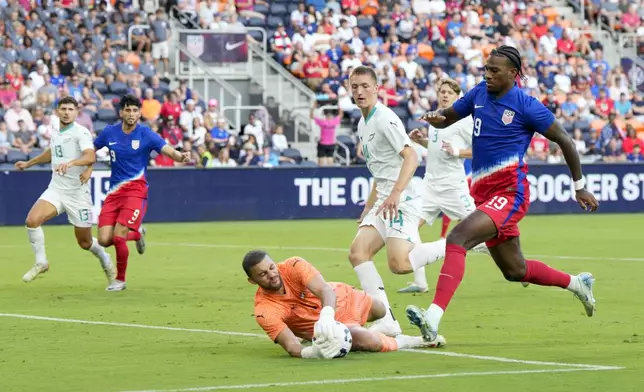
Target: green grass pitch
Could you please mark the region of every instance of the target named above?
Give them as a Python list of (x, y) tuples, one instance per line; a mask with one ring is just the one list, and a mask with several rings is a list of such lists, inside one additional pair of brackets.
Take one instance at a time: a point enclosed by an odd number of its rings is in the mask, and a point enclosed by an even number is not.
[[(127, 291), (105, 293), (106, 282), (96, 259), (76, 247), (71, 226), (45, 226), (50, 272), (28, 285), (20, 279), (34, 261), (23, 227), (0, 227), (0, 391), (90, 391), (95, 392), (191, 390), (196, 391), (239, 389), (243, 390), (370, 391), (420, 390), (481, 392), (514, 391), (633, 391), (644, 391), (644, 255), (640, 253), (642, 236), (642, 215), (583, 215), (571, 216), (528, 217), (521, 225), (524, 253), (570, 273), (589, 271), (596, 275), (597, 314), (587, 319), (579, 302), (569, 293), (559, 289), (506, 283), (489, 256), (468, 255), (465, 278), (440, 326), (449, 346), (436, 352), (352, 353), (343, 359), (328, 361), (290, 359), (280, 348), (262, 336), (252, 316), (254, 288), (246, 280), (240, 265), (243, 254), (252, 248), (265, 247), (276, 260), (296, 255), (309, 259), (328, 280), (359, 284), (345, 256), (356, 230), (354, 220), (176, 224), (149, 224), (147, 254), (139, 256), (131, 243)], [(411, 303), (425, 308), (432, 300), (432, 293), (412, 296), (395, 293), (412, 277), (392, 275), (382, 254), (375, 260), (386, 285), (393, 308), (407, 334), (418, 332), (404, 320), (404, 307)], [(438, 225), (420, 230), (425, 242), (438, 237)], [(440, 264), (427, 267), (430, 288), (434, 287)], [(100, 323), (76, 323), (71, 320), (81, 320)]]

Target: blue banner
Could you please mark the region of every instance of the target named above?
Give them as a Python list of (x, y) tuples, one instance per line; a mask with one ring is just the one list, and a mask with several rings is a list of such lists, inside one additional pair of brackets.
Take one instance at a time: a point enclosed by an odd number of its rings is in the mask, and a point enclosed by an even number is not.
[[(284, 168), (262, 169), (169, 169), (149, 170), (148, 177), (150, 186), (148, 211), (144, 221), (157, 222), (251, 220), (355, 218), (359, 215), (369, 194), (371, 182), (368, 171), (363, 167), (345, 168)], [(600, 200), (600, 213), (628, 213), (644, 211), (644, 164), (594, 164), (584, 166), (587, 188)], [(567, 167), (562, 165), (532, 165), (528, 176), (531, 186), (531, 214), (581, 213), (580, 209), (574, 200), (574, 193)], [(51, 171), (33, 171), (21, 172), (7, 171), (0, 174), (0, 225), (22, 225), (31, 206), (47, 187), (51, 177)], [(97, 217), (109, 186), (109, 171), (95, 171), (91, 185), (95, 215)], [(414, 181), (422, 181), (424, 168), (420, 168)], [(66, 216), (55, 218), (54, 223), (67, 223)]]

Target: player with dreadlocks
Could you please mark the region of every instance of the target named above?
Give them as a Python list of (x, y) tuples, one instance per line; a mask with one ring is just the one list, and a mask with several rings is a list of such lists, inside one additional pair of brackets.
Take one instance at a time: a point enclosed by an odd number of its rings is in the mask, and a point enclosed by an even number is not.
[(480, 243), (485, 242), (497, 266), (508, 281), (530, 283), (542, 286), (556, 286), (571, 291), (582, 303), (589, 318), (595, 311), (595, 302), (592, 291), (594, 276), (587, 272), (571, 275), (554, 269), (539, 261), (524, 259), (520, 246), (518, 222), (527, 214), (530, 200), (527, 165), (523, 159), (535, 131), (540, 133), (560, 146), (571, 173), (578, 204), (586, 211), (595, 211), (598, 206), (597, 199), (586, 189), (579, 157), (571, 138), (549, 110), (536, 99), (523, 92), (516, 84), (517, 76), (523, 77), (520, 53), (513, 47), (501, 46), (492, 51), (486, 62), (484, 80), (448, 108), (427, 113), (422, 118), (436, 128), (444, 128), (472, 114), (474, 121), (472, 148), (472, 179), (471, 190), (477, 209), (456, 225), (447, 238), (445, 259), (438, 280), (433, 302), (426, 311), (412, 305), (407, 307), (407, 316), (412, 323), (421, 329), (425, 339), (430, 340), (436, 337), (441, 318), (464, 275), (466, 252)]

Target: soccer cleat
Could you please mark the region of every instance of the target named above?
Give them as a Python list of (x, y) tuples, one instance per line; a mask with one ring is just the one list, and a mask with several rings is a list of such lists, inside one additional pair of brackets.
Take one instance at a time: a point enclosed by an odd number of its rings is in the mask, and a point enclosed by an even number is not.
[(373, 332), (381, 333), (387, 336), (394, 337), (398, 336), (398, 335), (402, 334), (402, 330), (400, 325), (398, 321), (389, 319), (390, 320), (381, 320), (383, 319), (374, 321), (372, 325), (367, 329)]
[(116, 280), (115, 280), (110, 283), (110, 284), (106, 289), (106, 291), (121, 291), (126, 289), (126, 284), (124, 281)]
[(141, 226), (139, 230), (140, 235), (141, 233), (141, 237), (140, 239), (136, 241), (136, 248), (138, 253), (142, 255), (145, 251), (146, 247), (145, 239), (146, 231), (145, 227)]
[(580, 280), (579, 281), (580, 292), (574, 294), (576, 298), (580, 300), (584, 306), (586, 313), (588, 317), (592, 317), (594, 315), (596, 302), (594, 298), (592, 290), (595, 280), (594, 276), (588, 272), (583, 272), (578, 275), (572, 278)]
[(23, 278), (22, 278), (24, 282), (28, 283), (34, 280), (37, 276), (46, 272), (50, 269), (48, 264), (39, 264), (35, 263), (29, 271), (23, 275)]
[(414, 305), (408, 305), (406, 309), (406, 313), (407, 317), (411, 324), (419, 328), (424, 339), (428, 342), (432, 342), (436, 340), (438, 336), (436, 327), (431, 326), (427, 318), (426, 312), (420, 308)]
[(428, 287), (426, 286), (421, 286), (415, 283), (407, 283), (410, 284), (406, 287), (398, 290), (398, 293), (424, 293), (428, 292)]
[(444, 347), (446, 344), (446, 340), (443, 335), (438, 335), (435, 337), (437, 338), (432, 341), (425, 341), (422, 347), (429, 348), (437, 348)]
[(527, 288), (529, 286), (529, 282), (521, 282), (521, 285), (525, 288)]

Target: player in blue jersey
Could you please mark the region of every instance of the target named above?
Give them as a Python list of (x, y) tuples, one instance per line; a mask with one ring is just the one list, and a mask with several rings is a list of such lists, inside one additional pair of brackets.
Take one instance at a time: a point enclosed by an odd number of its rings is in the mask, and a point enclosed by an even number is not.
[(557, 286), (571, 291), (583, 304), (588, 316), (592, 316), (596, 307), (592, 291), (594, 277), (589, 272), (573, 276), (554, 269), (537, 260), (525, 260), (520, 247), (518, 223), (528, 211), (530, 197), (525, 154), (535, 131), (559, 145), (572, 174), (577, 201), (584, 210), (595, 211), (598, 206), (597, 200), (585, 187), (579, 156), (571, 138), (549, 110), (539, 101), (523, 92), (515, 83), (517, 76), (523, 77), (521, 59), (517, 48), (502, 46), (490, 52), (485, 68), (485, 80), (448, 108), (428, 113), (422, 118), (438, 129), (446, 127), (470, 115), (474, 117), (472, 176), (471, 194), (478, 208), (456, 226), (447, 237), (446, 253), (433, 301), (428, 310), (424, 311), (412, 305), (407, 307), (407, 316), (412, 323), (420, 328), (425, 339), (435, 339), (441, 318), (463, 277), (466, 252), (482, 242), (486, 243), (493, 259), (507, 280), (525, 282), (543, 286)]
[(147, 208), (148, 190), (146, 174), (150, 153), (154, 151), (167, 156), (178, 162), (185, 162), (189, 160), (189, 153), (182, 153), (167, 145), (164, 139), (148, 127), (139, 124), (141, 104), (139, 99), (131, 95), (126, 95), (120, 101), (120, 115), (122, 122), (106, 127), (93, 142), (96, 150), (107, 147), (109, 151), (111, 166), (110, 188), (100, 213), (98, 221), (98, 242), (105, 247), (114, 245), (117, 259), (117, 273), (115, 281), (107, 287), (107, 291), (119, 291), (126, 288), (125, 280), (129, 251), (126, 241), (134, 240), (139, 254), (145, 251), (145, 231), (140, 227)]

